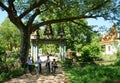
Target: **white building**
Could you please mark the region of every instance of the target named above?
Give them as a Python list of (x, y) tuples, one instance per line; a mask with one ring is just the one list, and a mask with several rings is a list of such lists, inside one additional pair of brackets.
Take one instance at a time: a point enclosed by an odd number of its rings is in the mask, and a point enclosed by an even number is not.
[(100, 43), (103, 45), (105, 45), (105, 50), (104, 54), (108, 55), (112, 55), (116, 53), (117, 53), (118, 49), (120, 45), (120, 43), (119, 36), (120, 38), (118, 31), (115, 27), (114, 25), (113, 25), (110, 30), (108, 34), (103, 37)]

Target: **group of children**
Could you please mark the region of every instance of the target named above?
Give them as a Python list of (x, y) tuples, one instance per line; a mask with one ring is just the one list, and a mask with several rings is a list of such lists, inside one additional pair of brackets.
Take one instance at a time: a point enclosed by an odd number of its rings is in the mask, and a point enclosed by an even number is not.
[[(52, 72), (54, 75), (57, 67), (57, 63), (55, 59), (54, 58), (52, 62), (51, 63), (49, 56), (47, 56), (47, 58), (45, 62), (45, 64), (47, 72), (45, 73), (49, 74), (51, 72), (50, 67), (52, 67)], [(35, 63), (37, 68), (37, 74), (43, 73), (42, 72), (42, 63), (43, 63), (39, 56), (38, 55), (37, 60)], [(31, 61), (30, 57), (28, 57), (27, 63), (29, 71), (30, 72), (32, 72), (32, 59)]]

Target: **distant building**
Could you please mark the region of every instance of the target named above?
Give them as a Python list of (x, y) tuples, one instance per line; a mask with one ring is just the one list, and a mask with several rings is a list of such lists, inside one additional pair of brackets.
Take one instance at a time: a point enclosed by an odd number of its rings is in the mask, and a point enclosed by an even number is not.
[(109, 33), (103, 37), (100, 43), (105, 46), (105, 50), (104, 54), (108, 55), (112, 55), (116, 53), (117, 53), (118, 49), (120, 46), (120, 38), (119, 40), (120, 36), (119, 31), (118, 32), (117, 28), (113, 25), (110, 29)]

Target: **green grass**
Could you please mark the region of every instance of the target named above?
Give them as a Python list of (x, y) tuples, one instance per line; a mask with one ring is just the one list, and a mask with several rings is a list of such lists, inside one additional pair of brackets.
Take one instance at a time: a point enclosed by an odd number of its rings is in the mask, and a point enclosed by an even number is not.
[(87, 65), (83, 67), (76, 67), (72, 68), (74, 67), (68, 68), (69, 67), (65, 68), (67, 70), (65, 71), (69, 78), (69, 83), (108, 83), (108, 82), (110, 83), (116, 80), (120, 80), (120, 67), (116, 65), (117, 66), (113, 65), (105, 66), (94, 65), (96, 64), (92, 65), (94, 64), (90, 65)]
[(110, 60), (116, 60), (117, 58), (118, 57), (114, 54), (115, 55), (103, 55), (99, 56), (105, 61)]

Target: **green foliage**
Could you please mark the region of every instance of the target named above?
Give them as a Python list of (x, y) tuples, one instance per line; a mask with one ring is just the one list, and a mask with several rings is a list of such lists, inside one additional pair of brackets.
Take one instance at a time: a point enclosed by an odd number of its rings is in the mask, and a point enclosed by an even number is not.
[(83, 47), (81, 51), (82, 51), (81, 54), (83, 56), (81, 56), (83, 60), (84, 61), (88, 62), (91, 61), (89, 62), (96, 60), (97, 59), (100, 52), (100, 47), (99, 43), (95, 42), (91, 43), (89, 44), (91, 45), (87, 45)]
[(93, 57), (98, 57), (98, 56), (100, 53), (101, 48), (99, 47), (101, 47), (99, 43), (97, 42), (92, 42), (89, 47), (90, 47), (90, 55)]
[(1, 59), (2, 59), (2, 61), (0, 67), (0, 74), (2, 72), (6, 72), (6, 71), (15, 69), (19, 67), (19, 62), (18, 57), (19, 59), (19, 54), (15, 53), (13, 53), (9, 56), (8, 56), (4, 54)]
[[(4, 68), (3, 62), (4, 64), (5, 56), (4, 56), (5, 55), (5, 50), (1, 47), (1, 45), (0, 45), (0, 74), (3, 70), (2, 70)], [(4, 70), (6, 70), (4, 69)]]
[[(74, 23), (62, 23), (60, 24), (64, 26), (61, 27), (66, 27), (64, 29), (67, 41), (67, 48), (72, 50), (73, 51), (78, 51), (78, 53), (81, 49), (81, 47), (82, 47), (86, 44), (90, 43), (91, 41), (91, 37), (93, 33), (92, 29), (93, 27), (88, 26), (86, 20), (84, 19), (80, 19), (82, 20), (77, 20), (75, 21), (79, 24), (77, 25)], [(62, 26), (58, 27), (60, 26), (57, 27), (59, 28)]]
[(116, 56), (117, 59), (116, 60), (115, 65), (119, 65), (120, 67), (120, 50), (118, 50)]
[[(120, 50), (118, 50), (116, 56), (117, 54), (117, 59), (120, 60)], [(118, 47), (118, 49), (119, 49), (119, 48)]]
[(72, 66), (72, 59), (70, 59), (66, 58), (65, 62), (61, 65), (66, 68), (71, 68)]
[[(106, 19), (118, 20), (120, 16), (119, 15), (120, 10), (119, 5), (117, 0), (1, 0), (0, 3), (0, 9), (2, 9), (6, 11), (11, 22), (15, 24), (22, 34), (21, 35), (21, 49), (20, 53), (21, 57), (20, 59), (22, 59), (21, 62), (23, 66), (25, 62), (28, 54), (28, 53), (30, 41), (30, 34), (34, 31), (38, 29), (38, 28), (47, 24), (50, 24), (62, 22), (67, 22), (69, 21), (74, 23), (77, 24), (85, 29), (86, 22), (79, 22), (83, 19), (90, 18), (104, 17)], [(80, 46), (81, 46), (80, 40), (79, 39), (82, 39), (81, 34), (75, 33), (76, 32), (72, 33), (74, 31), (73, 27), (70, 27), (71, 32), (70, 32), (68, 36), (70, 36), (75, 35), (71, 38), (67, 40), (69, 40), (68, 47), (73, 49), (71, 50), (76, 50), (76, 48), (75, 46), (80, 43), (79, 47)], [(13, 45), (15, 48), (16, 40), (20, 40), (18, 39), (16, 37), (14, 42), (13, 38), (17, 36), (12, 34), (11, 35), (7, 35), (6, 40), (5, 39), (2, 43), (3, 46), (3, 43), (7, 50), (8, 49), (12, 50)], [(90, 43), (91, 39), (91, 37), (90, 33), (87, 32), (89, 31), (84, 30), (85, 35), (85, 39), (83, 38), (87, 44)], [(4, 29), (2, 32), (5, 31), (9, 31), (14, 29), (8, 28), (10, 29), (5, 30), (5, 26)], [(87, 29), (90, 30), (92, 29), (88, 27)], [(78, 31), (80, 30), (78, 29), (74, 29)], [(6, 37), (1, 38), (1, 35), (0, 38), (1, 39), (5, 38)], [(4, 42), (7, 42), (7, 44), (4, 44)], [(77, 48), (77, 49), (78, 50), (80, 47)], [(81, 29), (80, 31), (82, 32)], [(87, 39), (86, 37), (87, 35)], [(79, 40), (79, 42), (77, 41)], [(10, 10), (12, 11), (9, 11)]]
[(0, 82), (2, 82), (11, 78), (19, 76), (23, 74), (24, 73), (24, 69), (22, 68), (18, 68), (16, 69), (11, 71), (3, 72), (0, 74)]
[(115, 80), (119, 80), (120, 78), (120, 67), (118, 66), (111, 65), (107, 66), (92, 65), (87, 65), (84, 67), (78, 67), (70, 68), (69, 70), (69, 67), (66, 71), (66, 72), (69, 77), (69, 83), (104, 83), (104, 82), (106, 83), (106, 81), (111, 81), (108, 83), (110, 83)]
[[(16, 64), (19, 64), (18, 59), (19, 55), (17, 53), (13, 53), (8, 57), (6, 57), (6, 59), (1, 62), (0, 65), (0, 82), (2, 82), (9, 79), (20, 75), (23, 74), (24, 71), (25, 70)], [(5, 57), (5, 55), (3, 56)], [(3, 57), (2, 56), (2, 58), (3, 58)]]
[(20, 31), (18, 30), (17, 29), (14, 25), (14, 23), (13, 25), (7, 17), (4, 22), (1, 24), (0, 29), (0, 42), (2, 47), (4, 47), (4, 49), (9, 50), (11, 50), (12, 52), (13, 48), (18, 48), (16, 47), (20, 46)]
[(1, 56), (5, 53), (5, 49), (3, 45), (2, 47), (2, 42), (0, 40), (0, 56)]
[[(119, 8), (116, 8), (113, 7), (117, 7), (117, 1), (113, 0), (110, 2), (109, 0), (108, 3), (105, 3), (105, 0), (93, 1), (95, 0), (79, 0), (81, 1), (76, 0), (68, 1), (70, 0), (64, 1), (66, 0), (54, 1), (51, 0), (47, 2), (49, 3), (46, 5), (48, 9), (49, 9), (47, 13), (46, 12), (42, 13), (42, 17), (44, 21), (45, 20), (49, 18), (50, 19), (62, 18), (66, 17), (79, 16), (86, 14), (87, 11), (87, 15), (93, 15), (97, 16), (96, 15), (100, 16), (100, 15), (107, 19), (108, 17), (106, 16), (111, 16), (108, 12), (114, 13), (116, 13), (117, 18), (119, 16), (118, 13)], [(43, 9), (45, 9), (45, 6), (42, 6)], [(115, 8), (114, 9), (115, 9), (114, 12), (113, 11), (112, 9)], [(55, 14), (50, 14), (53, 13)]]
[(4, 47), (3, 49), (0, 45), (0, 61), (1, 63), (5, 53)]
[(115, 65), (119, 65), (120, 67), (120, 60), (119, 60), (115, 62)]
[(54, 44), (56, 45), (52, 44), (44, 44), (46, 45), (42, 44), (38, 46), (41, 48), (42, 48), (42, 50), (45, 54), (55, 52), (53, 53), (58, 53), (59, 52), (58, 45)]
[(81, 56), (84, 62), (85, 60), (86, 62), (89, 61), (91, 61), (90, 54), (90, 49), (88, 45), (87, 45), (82, 48), (82, 52), (81, 55), (83, 56)]

